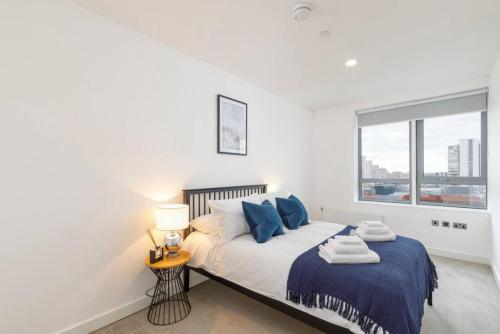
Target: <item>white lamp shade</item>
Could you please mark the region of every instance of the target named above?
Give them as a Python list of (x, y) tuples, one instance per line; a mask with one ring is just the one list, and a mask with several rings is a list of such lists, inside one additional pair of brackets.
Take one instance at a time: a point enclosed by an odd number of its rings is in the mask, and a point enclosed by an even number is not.
[(188, 205), (180, 204), (167, 204), (163, 205), (156, 206), (156, 226), (158, 230), (169, 231), (173, 231), (185, 229), (189, 226), (189, 209)]

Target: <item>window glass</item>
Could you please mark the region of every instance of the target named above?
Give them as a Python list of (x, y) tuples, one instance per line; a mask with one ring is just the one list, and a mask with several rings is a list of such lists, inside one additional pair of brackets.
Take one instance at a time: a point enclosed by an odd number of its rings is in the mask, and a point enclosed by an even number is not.
[(361, 188), (361, 200), (374, 201), (394, 202), (407, 203), (411, 203), (410, 188), (409, 183), (405, 184), (399, 184), (383, 182), (371, 183), (364, 183), (363, 181)]
[(442, 205), (462, 207), (483, 208), (486, 206), (486, 185), (458, 185), (436, 184), (421, 184), (421, 190), (420, 203), (434, 205)]
[[(486, 158), (482, 156), (482, 112), (473, 113), (454, 115), (427, 119), (419, 121), (423, 123), (423, 133), (417, 134), (423, 136), (423, 178), (420, 185), (416, 186), (420, 188), (420, 196), (419, 200), (420, 204), (478, 208), (486, 208), (487, 194), (486, 180), (482, 173), (482, 168)], [(418, 151), (422, 148), (416, 147)]]
[(410, 131), (409, 122), (400, 122), (398, 123), (387, 124), (365, 127), (360, 130), (360, 145), (361, 149), (360, 166), (361, 170), (360, 199), (362, 200), (407, 203), (411, 203), (410, 178)]
[(476, 113), (456, 115), (426, 119), (424, 125), (424, 176), (455, 177), (481, 177), (481, 112)]
[[(431, 101), (417, 105), (401, 106), (375, 111), (358, 112), (359, 137), (358, 150), (358, 192), (360, 200), (420, 204), (485, 209), (487, 205), (487, 134), (482, 132), (487, 130), (486, 94), (482, 93), (477, 96), (462, 95), (448, 100)], [(410, 150), (416, 153), (416, 169), (413, 174), (411, 161), (412, 157)], [(416, 141), (411, 141), (411, 128), (416, 129)], [(415, 181), (416, 189), (412, 189), (412, 181)], [(417, 194), (415, 203), (412, 197), (413, 193)], [(412, 118), (417, 120), (405, 121), (397, 121)], [(396, 122), (383, 124), (392, 120)], [(416, 180), (412, 179), (415, 174)]]
[(399, 122), (401, 123), (386, 124), (362, 128), (361, 139), (362, 150), (361, 165), (363, 179), (409, 179), (410, 161), (410, 151), (409, 122)]

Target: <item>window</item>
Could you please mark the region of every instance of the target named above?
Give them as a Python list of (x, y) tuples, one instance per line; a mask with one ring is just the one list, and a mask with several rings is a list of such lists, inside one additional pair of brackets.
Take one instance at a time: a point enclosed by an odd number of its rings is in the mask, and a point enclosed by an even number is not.
[(408, 121), (395, 123), (370, 126), (359, 129), (359, 174), (361, 177), (359, 183), (359, 194), (361, 200), (407, 203), (411, 203), (410, 160), (410, 124)]
[[(449, 206), (479, 209), (486, 209), (487, 202), (487, 90), (479, 90), (428, 100), (357, 112), (358, 130), (358, 199), (364, 201), (375, 201), (425, 205)], [(412, 128), (416, 132), (412, 141)], [(412, 162), (412, 151), (416, 159)]]
[(478, 208), (486, 208), (487, 201), (486, 190), (486, 112), (476, 112), (432, 118), (417, 121), (417, 200), (420, 204)]

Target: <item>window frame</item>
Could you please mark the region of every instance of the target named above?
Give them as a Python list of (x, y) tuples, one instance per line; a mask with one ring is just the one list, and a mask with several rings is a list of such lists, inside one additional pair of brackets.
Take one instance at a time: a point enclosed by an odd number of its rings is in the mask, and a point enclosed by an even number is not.
[[(358, 156), (357, 154), (358, 162), (358, 201), (368, 202), (391, 203), (409, 205), (413, 204), (413, 172), (412, 149), (413, 145), (412, 132), (412, 121), (407, 121), (409, 129), (409, 161), (408, 159), (409, 167), (409, 175), (408, 179), (383, 179), (363, 178), (362, 161), (362, 131), (363, 127), (358, 127)], [(381, 183), (404, 184), (409, 184), (409, 201), (384, 200), (379, 199), (375, 200), (367, 199), (362, 198), (362, 188), (363, 183)]]
[[(416, 120), (416, 204), (424, 206), (437, 206), (472, 209), (477, 210), (487, 210), (488, 206), (487, 162), (487, 144), (488, 135), (487, 132), (487, 111), (481, 111), (481, 157), (480, 161), (481, 165), (481, 177), (472, 177), (448, 176), (444, 177), (434, 176), (424, 176), (424, 125), (425, 119)], [(421, 184), (463, 185), (477, 185), (486, 187), (486, 201), (484, 207), (476, 207), (465, 204), (451, 204), (443, 203), (421, 202)]]

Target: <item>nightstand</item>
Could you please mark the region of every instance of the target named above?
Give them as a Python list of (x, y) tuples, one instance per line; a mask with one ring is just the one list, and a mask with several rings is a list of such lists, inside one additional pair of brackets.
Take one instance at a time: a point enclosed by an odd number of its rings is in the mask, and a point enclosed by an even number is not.
[(184, 265), (190, 260), (191, 256), (189, 252), (181, 250), (178, 256), (174, 258), (165, 258), (164, 260), (151, 264), (147, 257), (145, 263), (153, 272), (158, 279), (152, 295), (147, 294), (152, 298), (147, 317), (149, 322), (156, 325), (169, 325), (177, 322), (185, 318), (191, 312), (191, 306), (187, 296), (184, 290), (180, 275), (184, 269)]

